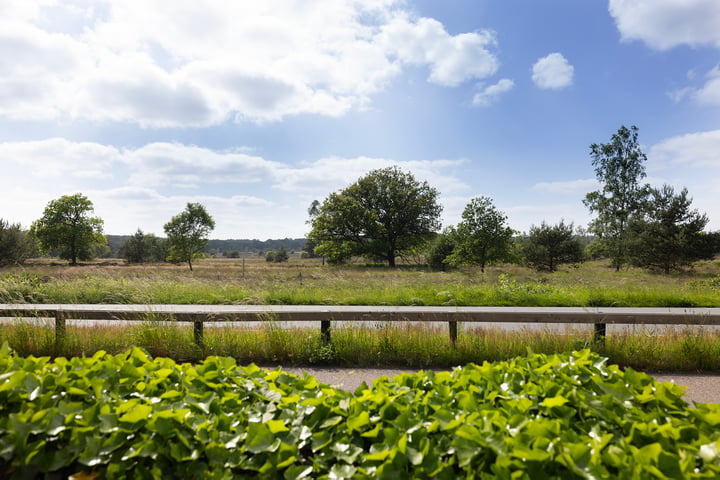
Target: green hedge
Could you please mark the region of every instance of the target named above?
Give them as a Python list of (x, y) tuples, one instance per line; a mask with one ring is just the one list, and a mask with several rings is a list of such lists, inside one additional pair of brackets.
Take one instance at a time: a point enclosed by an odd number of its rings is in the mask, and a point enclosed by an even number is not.
[(88, 358), (25, 358), (15, 355), (5, 344), (0, 350), (0, 478), (64, 478), (77, 473), (87, 478), (462, 478), (720, 478), (720, 404), (691, 407), (681, 398), (683, 388), (670, 384), (661, 384), (645, 374), (606, 365), (604, 359), (588, 351), (559, 355), (531, 355), (504, 362), (471, 365), (448, 372), (404, 374), (392, 379), (383, 378), (352, 393), (318, 383), (313, 377), (302, 377), (275, 370), (237, 366), (231, 358), (211, 357), (198, 365), (178, 364), (166, 358), (153, 358), (138, 348), (116, 356), (100, 353)]

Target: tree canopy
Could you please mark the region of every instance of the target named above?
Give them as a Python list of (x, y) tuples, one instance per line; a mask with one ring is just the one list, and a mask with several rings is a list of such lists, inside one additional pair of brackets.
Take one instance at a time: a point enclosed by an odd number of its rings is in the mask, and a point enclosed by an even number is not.
[(490, 198), (482, 196), (473, 199), (465, 208), (462, 214), (462, 220), (454, 230), (455, 248), (452, 254), (448, 258), (451, 264), (458, 265), (467, 264), (480, 266), (482, 273), (488, 263), (506, 258), (508, 256), (512, 238), (514, 231), (506, 223), (508, 218), (494, 206)]
[(397, 256), (409, 253), (427, 241), (440, 227), (440, 215), (442, 208), (437, 202), (438, 192), (427, 183), (416, 180), (412, 174), (404, 172), (395, 166), (372, 171), (347, 188), (331, 194), (324, 200), (311, 220), (312, 229), (308, 236), (310, 240), (318, 242), (315, 252), (327, 258), (332, 262), (341, 262), (353, 256), (362, 256), (385, 259), (392, 268)]
[(715, 253), (714, 237), (702, 232), (709, 220), (706, 215), (690, 208), (692, 201), (685, 188), (678, 195), (671, 186), (665, 185), (658, 189), (652, 189), (650, 200), (642, 213), (638, 214), (630, 221), (629, 228), (632, 235), (629, 250), (632, 263), (638, 266), (661, 270), (665, 273), (682, 268), (697, 260), (713, 258)]
[(32, 223), (30, 232), (37, 239), (42, 250), (46, 252), (52, 250), (59, 249), (59, 257), (70, 261), (71, 265), (76, 265), (79, 260), (89, 260), (95, 257), (96, 248), (106, 245), (106, 239), (103, 233), (103, 219), (91, 216), (94, 211), (94, 207), (91, 201), (79, 192), (78, 194), (63, 196), (48, 203), (41, 218)]
[(529, 264), (538, 270), (545, 270), (554, 272), (560, 264), (580, 262), (583, 257), (583, 246), (581, 242), (574, 234), (574, 227), (572, 223), (566, 225), (562, 219), (559, 224), (550, 225), (543, 221), (540, 226), (531, 226), (528, 237), (524, 240), (523, 253), (526, 260)]
[(37, 245), (32, 236), (22, 229), (20, 224), (11, 224), (4, 219), (0, 219), (0, 265), (21, 265), (29, 258), (37, 253)]
[(164, 230), (167, 236), (169, 245), (169, 259), (181, 262), (186, 262), (192, 271), (192, 261), (202, 255), (208, 241), (208, 235), (215, 227), (215, 222), (201, 203), (188, 203), (184, 211), (174, 217), (164, 225)]
[(611, 138), (611, 142), (606, 144), (594, 144), (590, 146), (592, 161), (597, 179), (601, 186), (599, 190), (588, 193), (582, 203), (598, 216), (591, 222), (590, 228), (604, 243), (617, 271), (627, 260), (627, 245), (629, 240), (627, 229), (630, 218), (643, 207), (649, 193), (649, 185), (639, 183), (646, 176), (645, 169), (646, 156), (642, 151), (638, 142), (638, 129), (635, 125), (629, 128), (622, 126)]

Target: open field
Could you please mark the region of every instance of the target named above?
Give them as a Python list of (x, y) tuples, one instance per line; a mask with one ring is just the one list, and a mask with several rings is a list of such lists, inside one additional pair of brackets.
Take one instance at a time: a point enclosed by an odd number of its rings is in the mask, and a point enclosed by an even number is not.
[(26, 267), (0, 270), (0, 303), (221, 304), (309, 304), (366, 305), (475, 305), (540, 306), (610, 306), (705, 307), (720, 306), (720, 261), (701, 262), (690, 272), (670, 275), (660, 275), (634, 269), (616, 272), (603, 262), (590, 262), (549, 274), (511, 265), (489, 267), (484, 275), (476, 269), (465, 269), (448, 272), (433, 272), (424, 267), (407, 265), (396, 269), (374, 266), (353, 265), (342, 267), (322, 266), (317, 259), (308, 260), (292, 259), (289, 263), (271, 264), (258, 257), (249, 257), (243, 265), (242, 259), (209, 259), (198, 262), (192, 273), (183, 265), (153, 265), (125, 266), (121, 261), (73, 267), (32, 263)]
[[(492, 267), (483, 275), (474, 269), (435, 273), (414, 265), (396, 269), (361, 265), (338, 267), (322, 266), (319, 260), (293, 260), (285, 264), (270, 264), (259, 258), (247, 258), (243, 269), (242, 259), (209, 259), (199, 262), (192, 273), (185, 266), (163, 265), (126, 266), (120, 263), (69, 267), (42, 263), (0, 271), (0, 302), (19, 303), (297, 304), (583, 306), (720, 306), (720, 261), (700, 263), (692, 272), (666, 276), (633, 269), (617, 273), (602, 263), (589, 263), (547, 275), (515, 266)], [(613, 362), (645, 371), (720, 372), (720, 333), (712, 328), (676, 327), (656, 331), (629, 328), (609, 336), (605, 346), (593, 345), (591, 332), (586, 329), (523, 329), (510, 331), (489, 327), (466, 329), (456, 347), (449, 346), (445, 327), (381, 324), (335, 329), (331, 346), (323, 343), (317, 331), (270, 323), (260, 327), (220, 327), (208, 329), (202, 350), (193, 343), (191, 327), (150, 321), (128, 325), (104, 325), (70, 328), (65, 344), (56, 347), (52, 325), (41, 327), (24, 321), (0, 326), (0, 341), (7, 340), (20, 354), (88, 355), (97, 351), (120, 352), (132, 346), (142, 346), (155, 355), (195, 361), (210, 355), (229, 355), (244, 363), (280, 365), (394, 366), (404, 368), (448, 367), (464, 363), (506, 359), (532, 351), (545, 354), (591, 347)]]

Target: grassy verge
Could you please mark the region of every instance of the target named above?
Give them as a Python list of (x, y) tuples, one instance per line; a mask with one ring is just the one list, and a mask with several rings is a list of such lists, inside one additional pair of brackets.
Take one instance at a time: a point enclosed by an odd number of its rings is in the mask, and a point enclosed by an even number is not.
[(332, 343), (323, 343), (318, 331), (300, 328), (288, 328), (280, 323), (272, 323), (256, 328), (220, 327), (206, 329), (205, 345), (202, 349), (194, 345), (191, 326), (150, 321), (124, 326), (97, 326), (68, 328), (66, 342), (56, 346), (53, 326), (18, 321), (0, 326), (0, 343), (6, 341), (19, 355), (50, 356), (90, 356), (101, 350), (113, 354), (122, 352), (133, 346), (143, 347), (154, 356), (170, 357), (178, 361), (198, 361), (210, 355), (231, 356), (243, 364), (298, 366), (327, 365), (345, 367), (447, 368), (459, 365), (509, 359), (531, 352), (549, 354), (589, 348), (622, 366), (653, 372), (669, 371), (720, 372), (720, 331), (700, 327), (667, 329), (661, 335), (629, 330), (609, 335), (605, 346), (593, 345), (591, 332), (579, 330), (555, 331), (536, 329), (510, 331), (497, 328), (470, 329), (462, 332), (455, 347), (449, 344), (446, 328), (407, 324), (381, 324), (365, 327), (341, 327), (333, 330)]
[(97, 265), (74, 267), (38, 265), (25, 268), (0, 270), (0, 303), (213, 304), (297, 304), (387, 305), (597, 306), (696, 307), (720, 306), (720, 262), (704, 262), (689, 272), (665, 276), (634, 269), (615, 272), (604, 263), (592, 262), (551, 274), (544, 274), (516, 266), (499, 266), (490, 268), (482, 275), (476, 268), (446, 272), (432, 272), (420, 267), (407, 267), (395, 269), (362, 266), (324, 267), (312, 260), (298, 260), (280, 265), (253, 260), (246, 267), (227, 259), (209, 259), (198, 264), (192, 273), (182, 266), (160, 265), (147, 266)]

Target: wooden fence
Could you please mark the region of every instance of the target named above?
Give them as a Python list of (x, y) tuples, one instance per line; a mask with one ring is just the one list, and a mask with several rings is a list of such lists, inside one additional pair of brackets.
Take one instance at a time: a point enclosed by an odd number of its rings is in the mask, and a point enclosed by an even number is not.
[(268, 321), (289, 322), (320, 321), (322, 338), (329, 342), (331, 338), (331, 322), (387, 322), (443, 322), (448, 324), (449, 338), (453, 345), (458, 339), (458, 323), (594, 324), (594, 337), (596, 342), (603, 343), (606, 336), (606, 324), (642, 325), (720, 325), (720, 308), (665, 308), (535, 307), (367, 306), (279, 305), (143, 305), (31, 304), (0, 304), (0, 317), (21, 318), (53, 318), (55, 323), (56, 341), (62, 342), (66, 331), (66, 320), (159, 321), (190, 322), (194, 327), (194, 338), (199, 347), (203, 345), (204, 323), (209, 322), (264, 322)]

